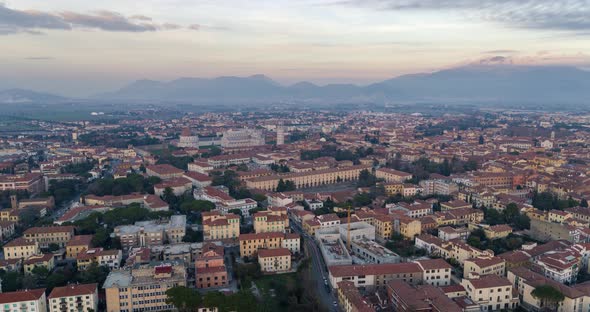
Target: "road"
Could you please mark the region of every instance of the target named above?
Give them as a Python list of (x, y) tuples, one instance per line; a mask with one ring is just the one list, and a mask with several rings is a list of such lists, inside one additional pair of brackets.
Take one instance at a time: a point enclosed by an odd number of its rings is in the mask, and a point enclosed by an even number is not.
[(316, 241), (310, 236), (303, 232), (301, 228), (292, 220), (290, 220), (291, 227), (293, 231), (301, 235), (304, 242), (305, 248), (311, 257), (311, 263), (314, 277), (316, 277), (316, 281), (317, 295), (322, 305), (330, 311), (340, 311), (340, 309), (333, 304), (337, 299), (333, 291), (326, 286), (324, 281), (328, 279), (328, 273)]

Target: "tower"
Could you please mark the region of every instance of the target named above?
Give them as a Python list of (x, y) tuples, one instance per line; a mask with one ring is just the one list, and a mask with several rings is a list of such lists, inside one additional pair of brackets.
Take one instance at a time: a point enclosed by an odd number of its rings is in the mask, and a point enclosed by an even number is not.
[(10, 196), (11, 204), (11, 208), (14, 210), (18, 209), (18, 200), (17, 195), (14, 195), (14, 194)]
[(285, 137), (284, 128), (282, 125), (278, 125), (276, 129), (277, 136), (276, 140), (276, 144), (278, 145), (282, 145), (285, 144), (284, 137)]
[(349, 204), (348, 206), (347, 219), (347, 246), (349, 250), (353, 250), (351, 248), (351, 242), (350, 233), (351, 229), (350, 208), (351, 208)]

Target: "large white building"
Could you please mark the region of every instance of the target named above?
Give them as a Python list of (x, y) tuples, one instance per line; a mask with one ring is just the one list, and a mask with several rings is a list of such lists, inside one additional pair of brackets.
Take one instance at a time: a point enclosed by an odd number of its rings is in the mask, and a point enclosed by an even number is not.
[(189, 148), (198, 148), (199, 146), (199, 138), (197, 135), (193, 135), (188, 127), (184, 128), (179, 137), (179, 140), (177, 145), (178, 147)]
[(246, 129), (234, 130), (225, 131), (221, 140), (221, 146), (224, 148), (243, 148), (256, 146), (260, 146), (265, 144), (264, 136), (261, 130), (245, 128)]
[(49, 303), (49, 312), (67, 312), (90, 311), (98, 311), (98, 297), (97, 284), (71, 284), (66, 286), (54, 288), (48, 297)]

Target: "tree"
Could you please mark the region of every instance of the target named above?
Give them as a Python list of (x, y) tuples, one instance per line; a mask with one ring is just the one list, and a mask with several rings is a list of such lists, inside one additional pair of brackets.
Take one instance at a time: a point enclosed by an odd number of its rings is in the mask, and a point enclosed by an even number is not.
[(504, 217), (508, 224), (512, 219), (516, 217), (520, 214), (517, 204), (513, 203), (509, 203), (506, 207), (506, 208), (503, 212)]
[(182, 286), (178, 286), (170, 288), (166, 292), (166, 303), (174, 305), (180, 312), (187, 311), (185, 312), (195, 311), (199, 308), (203, 300), (202, 299), (201, 295), (198, 291)]
[(586, 207), (585, 208), (589, 207), (588, 202), (586, 199), (582, 199), (580, 203), (581, 208), (582, 207)]
[(545, 284), (536, 287), (530, 294), (541, 301), (541, 308), (546, 307), (554, 311), (556, 311), (559, 303), (565, 299), (565, 296), (559, 290), (554, 287), (550, 285)]
[(360, 172), (357, 184), (358, 187), (369, 187), (375, 185), (376, 181), (376, 177), (370, 171), (365, 169)]
[(480, 135), (479, 138), (479, 144), (482, 145), (486, 142), (485, 141), (483, 135)]

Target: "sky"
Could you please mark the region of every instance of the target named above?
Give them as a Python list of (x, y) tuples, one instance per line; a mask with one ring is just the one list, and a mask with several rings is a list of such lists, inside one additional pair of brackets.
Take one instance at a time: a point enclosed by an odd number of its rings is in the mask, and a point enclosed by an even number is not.
[(81, 97), (117, 89), (137, 79), (170, 80), (182, 77), (248, 76), (255, 74), (264, 74), (284, 84), (305, 80), (320, 84), (349, 82), (365, 84), (406, 74), (428, 72), (471, 64), (563, 65), (590, 69), (590, 0), (246, 0), (47, 0), (0, 0), (0, 90), (17, 87)]

